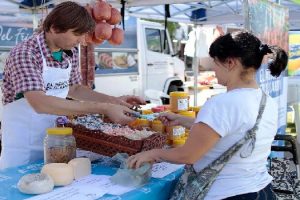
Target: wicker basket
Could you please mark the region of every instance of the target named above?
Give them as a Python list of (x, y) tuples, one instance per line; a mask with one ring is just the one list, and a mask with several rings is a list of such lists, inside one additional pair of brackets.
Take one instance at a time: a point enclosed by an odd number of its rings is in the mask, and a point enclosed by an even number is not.
[(166, 142), (166, 136), (162, 134), (155, 133), (148, 137), (141, 140), (132, 140), (122, 136), (112, 136), (104, 133), (99, 130), (90, 130), (81, 125), (75, 125), (70, 123), (65, 126), (73, 128), (73, 134), (76, 140), (76, 144), (78, 148), (79, 148), (97, 153), (108, 156), (113, 156), (117, 153), (126, 153), (129, 155), (133, 155), (139, 152), (148, 150), (156, 148), (162, 148)]

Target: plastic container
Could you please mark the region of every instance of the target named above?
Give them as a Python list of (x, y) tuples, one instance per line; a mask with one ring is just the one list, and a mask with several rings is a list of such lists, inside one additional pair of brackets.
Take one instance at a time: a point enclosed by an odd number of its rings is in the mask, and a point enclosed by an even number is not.
[(147, 115), (148, 114), (152, 114), (154, 112), (150, 109), (146, 109), (148, 110), (142, 110), (142, 114)]
[(67, 163), (72, 159), (76, 157), (76, 142), (74, 137), (72, 134), (73, 131), (72, 128), (50, 128), (46, 130), (47, 134), (44, 140), (44, 162), (45, 164), (52, 163)]
[(188, 110), (190, 111), (194, 111), (196, 113), (196, 117), (198, 113), (201, 109), (201, 107), (199, 106), (195, 106), (197, 107), (189, 107)]
[(147, 128), (150, 127), (150, 121), (149, 121), (146, 119), (136, 118), (138, 119), (136, 119), (128, 125), (131, 127), (137, 129)]
[(193, 111), (181, 111), (177, 114), (181, 114), (180, 115), (192, 118), (195, 118), (196, 116), (195, 112)]
[(151, 123), (151, 129), (156, 132), (161, 133), (165, 133), (165, 127), (161, 121), (159, 120), (153, 120)]
[[(177, 114), (179, 114), (183, 116), (191, 118), (195, 118), (196, 116), (196, 115), (194, 111), (182, 111)], [(188, 137), (190, 132), (190, 130), (186, 128), (185, 131), (184, 137)]]
[(168, 138), (169, 140), (173, 140), (181, 138), (185, 136), (185, 128), (182, 126), (168, 126), (170, 127), (166, 127), (167, 133), (168, 134)]
[(170, 103), (171, 111), (174, 112), (187, 111), (189, 106), (189, 96), (187, 92), (171, 92), (170, 95)]
[(182, 138), (178, 139), (174, 139), (172, 143), (172, 145), (173, 147), (177, 147), (181, 146), (185, 144), (186, 140), (185, 138)]

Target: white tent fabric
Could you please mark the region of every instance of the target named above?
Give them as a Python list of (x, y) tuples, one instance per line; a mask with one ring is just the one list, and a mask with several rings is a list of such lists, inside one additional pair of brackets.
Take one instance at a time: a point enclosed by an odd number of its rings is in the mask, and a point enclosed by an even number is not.
[[(153, 19), (164, 19), (164, 4), (170, 4), (170, 9), (171, 17), (168, 21), (174, 21), (187, 23), (191, 22), (190, 20), (191, 12), (199, 8), (206, 8), (206, 13), (205, 21), (199, 21), (198, 24), (227, 24), (231, 23), (238, 24), (243, 24), (243, 15), (242, 11), (243, 5), (243, 0), (203, 0), (199, 1), (191, 0), (125, 0), (127, 13), (134, 16)], [(28, 26), (32, 25), (33, 19), (32, 13), (37, 11), (30, 9), (20, 9), (18, 4), (23, 0), (0, 0), (0, 24), (23, 24), (24, 26)], [(289, 0), (270, 0), (274, 2), (280, 2), (280, 4), (289, 8), (290, 22), (290, 29), (300, 29), (300, 5), (296, 4)], [(120, 0), (106, 0), (115, 7), (121, 7)], [(91, 0), (74, 0), (82, 4), (85, 4), (91, 2)], [(48, 3), (52, 3), (57, 4), (66, 0), (53, 0)], [(201, 5), (197, 4), (201, 1)]]

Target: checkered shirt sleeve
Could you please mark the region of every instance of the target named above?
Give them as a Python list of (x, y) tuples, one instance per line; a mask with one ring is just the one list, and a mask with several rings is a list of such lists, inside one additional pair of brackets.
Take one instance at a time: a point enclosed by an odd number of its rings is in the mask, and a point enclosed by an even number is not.
[(15, 94), (22, 93), (29, 91), (45, 91), (44, 88), (42, 73), (42, 67), (41, 59), (38, 58), (38, 54), (32, 51), (29, 51), (25, 48), (23, 48), (13, 52), (9, 59), (7, 65), (9, 68), (8, 72), (10, 76), (10, 80), (12, 84), (11, 84), (15, 93)]
[(72, 50), (73, 54), (72, 59), (72, 66), (70, 80), (69, 82), (70, 86), (78, 84), (81, 84), (82, 79), (80, 70), (79, 65), (79, 53), (77, 49), (73, 49), (75, 50)]

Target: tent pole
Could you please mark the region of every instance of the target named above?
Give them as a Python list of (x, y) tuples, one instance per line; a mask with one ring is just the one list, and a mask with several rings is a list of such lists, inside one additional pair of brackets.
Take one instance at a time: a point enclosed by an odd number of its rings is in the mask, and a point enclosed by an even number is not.
[(199, 62), (197, 57), (198, 43), (198, 37), (196, 36), (200, 35), (198, 33), (198, 26), (195, 22), (195, 40), (194, 49), (193, 66), (194, 83), (194, 106), (197, 106), (197, 99), (198, 87), (198, 83), (197, 79), (198, 75), (198, 64)]

